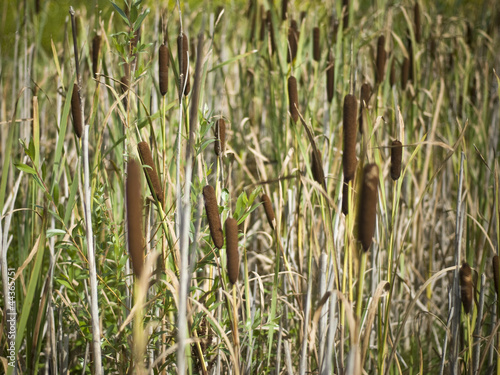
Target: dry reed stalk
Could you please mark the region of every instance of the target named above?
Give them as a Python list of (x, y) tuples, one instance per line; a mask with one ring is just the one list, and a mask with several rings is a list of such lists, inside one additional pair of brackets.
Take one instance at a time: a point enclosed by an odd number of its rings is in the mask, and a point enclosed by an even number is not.
[(290, 111), (291, 116), (293, 121), (297, 122), (299, 117), (298, 110), (298, 97), (297, 82), (295, 77), (291, 75), (288, 79), (288, 92)]
[(262, 198), (260, 199), (262, 200), (266, 216), (269, 224), (274, 231), (275, 228), (275, 214), (273, 209), (271, 200), (267, 194), (263, 194)]
[(221, 119), (218, 119), (215, 125), (215, 137), (216, 139), (214, 143), (214, 151), (217, 156), (224, 155), (225, 148), (226, 132), (226, 126), (225, 121), (223, 118), (219, 118)]
[(140, 278), (143, 270), (144, 257), (143, 253), (144, 243), (142, 224), (142, 210), (143, 206), (141, 194), (141, 177), (140, 166), (135, 159), (130, 159), (127, 166), (126, 194), (127, 214), (127, 218), (128, 248), (134, 273), (137, 278)]
[(190, 88), (190, 82), (188, 69), (189, 47), (189, 42), (187, 36), (183, 33), (181, 33), (177, 40), (178, 53), (179, 65), (179, 73), (182, 77), (180, 81), (180, 92), (186, 96), (189, 94)]
[(391, 176), (392, 180), (396, 181), (400, 177), (401, 173), (402, 147), (402, 143), (399, 140), (395, 140), (392, 142), (391, 149)]
[(360, 209), (358, 217), (358, 235), (364, 251), (368, 251), (371, 245), (375, 229), (376, 217), (376, 209), (378, 198), (378, 193), (379, 171), (377, 164), (369, 164), (365, 166), (360, 201)]
[(311, 165), (311, 169), (313, 176), (314, 180), (320, 184), (322, 186), (324, 186), (324, 180), (325, 180), (323, 167), (322, 164), (322, 156), (320, 151), (315, 152), (314, 148), (312, 151)]
[(95, 35), (92, 41), (92, 65), (93, 73), (95, 76), (98, 72), (99, 57), (101, 42), (101, 36), (99, 35)]
[(159, 76), (160, 92), (163, 97), (168, 91), (168, 79), (169, 57), (169, 53), (167, 45), (165, 43), (160, 46), (159, 51)]
[(498, 288), (500, 281), (499, 282), (500, 274), (500, 267), (499, 256), (497, 255), (496, 254), (493, 258), (492, 262), (494, 279), (493, 279), (495, 290), (498, 296)]
[(83, 131), (83, 122), (82, 113), (81, 100), (79, 92), (78, 84), (74, 83), (71, 101), (71, 109), (73, 120), (73, 127), (76, 134), (78, 138), (81, 138)]
[(377, 71), (377, 83), (381, 84), (384, 79), (385, 72), (386, 58), (385, 41), (385, 37), (386, 36), (382, 35), (378, 37), (377, 46), (377, 55), (376, 59)]
[(472, 271), (470, 266), (465, 262), (461, 266), (459, 273), (460, 280), (461, 298), (465, 313), (468, 314), (471, 312), (473, 303), (473, 292), (472, 275)]
[(343, 160), (343, 165), (344, 179), (346, 182), (351, 181), (354, 177), (357, 162), (356, 157), (356, 144), (357, 128), (356, 124), (357, 110), (357, 102), (354, 95), (349, 94), (344, 97), (343, 118), (344, 139)]
[(239, 273), (239, 262), (238, 239), (238, 228), (237, 221), (233, 218), (227, 218), (225, 223), (226, 235), (227, 264), (227, 272), (231, 283), (234, 284), (237, 282)]
[(154, 164), (152, 155), (151, 150), (147, 142), (140, 142), (138, 145), (138, 150), (141, 160), (142, 164), (150, 167), (148, 168), (143, 168), (146, 175), (149, 187), (152, 194), (156, 197), (159, 202), (163, 205), (163, 192), (161, 186), (160, 180), (158, 175)]
[(320, 31), (319, 27), (314, 27), (313, 30), (313, 59), (318, 62), (319, 62), (321, 57), (320, 44)]
[(334, 65), (335, 63), (332, 55), (331, 52), (329, 54), (328, 63), (326, 71), (327, 85), (326, 84), (327, 92), (327, 99), (329, 103), (331, 103), (333, 99), (334, 95)]
[(360, 100), (359, 122), (359, 130), (362, 135), (363, 131), (364, 125), (363, 118), (363, 113), (365, 108), (368, 108), (368, 103), (370, 99), (371, 95), (371, 85), (368, 83), (363, 83), (361, 87)]
[(205, 202), (205, 208), (210, 230), (211, 236), (215, 246), (220, 250), (223, 246), (224, 241), (221, 223), (219, 213), (217, 201), (214, 188), (208, 185), (203, 188), (203, 194)]
[(414, 6), (414, 12), (415, 32), (415, 39), (417, 43), (421, 43), (421, 23), (420, 8), (417, 0)]

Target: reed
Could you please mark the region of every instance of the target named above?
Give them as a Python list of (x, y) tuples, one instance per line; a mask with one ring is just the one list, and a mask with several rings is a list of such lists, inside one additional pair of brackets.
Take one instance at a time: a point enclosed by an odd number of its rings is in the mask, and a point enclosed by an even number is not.
[(269, 224), (274, 231), (276, 224), (275, 214), (273, 209), (271, 200), (267, 194), (263, 194), (261, 199), (263, 204), (266, 216)]
[(410, 71), (410, 62), (409, 58), (405, 57), (403, 61), (402, 67), (401, 80), (401, 87), (403, 91), (405, 90), (409, 79)]
[(224, 241), (221, 223), (219, 213), (217, 201), (214, 188), (210, 185), (206, 185), (203, 189), (203, 194), (205, 202), (205, 209), (209, 225), (210, 233), (215, 246), (219, 249), (223, 248)]
[(178, 38), (177, 41), (179, 68), (180, 75), (181, 75), (179, 92), (187, 97), (190, 91), (190, 82), (188, 69), (189, 49), (189, 42), (187, 36), (183, 33), (181, 33)]
[(492, 263), (494, 279), (493, 280), (496, 293), (498, 296), (499, 291), (500, 277), (500, 267), (499, 256), (497, 255), (496, 254), (493, 258)]
[(421, 43), (421, 18), (420, 9), (418, 1), (416, 1), (414, 7), (414, 13), (415, 33), (415, 39), (417, 43)]
[(239, 272), (239, 262), (238, 239), (238, 226), (237, 221), (233, 218), (227, 218), (225, 223), (226, 237), (227, 263), (227, 271), (230, 282), (233, 284), (237, 283)]
[(142, 212), (143, 206), (141, 194), (141, 177), (140, 166), (135, 159), (130, 159), (127, 166), (126, 193), (127, 215), (127, 224), (128, 248), (135, 277), (139, 279), (143, 271), (144, 256), (143, 252), (144, 246), (144, 240), (142, 224)]
[(101, 36), (99, 35), (95, 35), (92, 41), (92, 66), (94, 77), (98, 72), (99, 56), (100, 52), (101, 40)]
[(359, 130), (362, 135), (364, 127), (364, 123), (363, 116), (365, 111), (364, 110), (368, 107), (368, 103), (370, 99), (371, 95), (371, 85), (368, 83), (363, 83), (361, 87), (360, 98), (359, 124)]
[(376, 209), (378, 198), (379, 169), (377, 165), (372, 163), (365, 166), (364, 169), (362, 187), (360, 199), (360, 205), (358, 219), (358, 237), (361, 242), (364, 252), (368, 251), (372, 243), (376, 221)]
[(320, 43), (320, 31), (319, 27), (314, 27), (313, 30), (313, 59), (318, 62), (319, 62), (321, 58)]
[(215, 137), (216, 139), (214, 143), (214, 151), (217, 156), (225, 155), (224, 154), (225, 150), (226, 134), (226, 126), (225, 121), (222, 117), (216, 121), (215, 128)]
[(343, 147), (343, 164), (344, 180), (347, 182), (351, 181), (354, 177), (357, 162), (356, 157), (356, 146), (357, 128), (356, 124), (357, 110), (357, 102), (355, 96), (351, 94), (347, 94), (344, 99), (343, 114), (344, 149)]
[(81, 138), (83, 131), (83, 117), (81, 101), (78, 84), (74, 82), (71, 100), (71, 109), (73, 121), (73, 125), (74, 131), (78, 138)]
[(289, 108), (292, 119), (295, 123), (297, 122), (299, 117), (298, 108), (298, 98), (297, 81), (295, 77), (291, 75), (288, 79), (288, 90), (289, 104)]
[(169, 53), (167, 45), (165, 43), (160, 46), (159, 51), (159, 80), (160, 92), (163, 97), (168, 91), (168, 79), (169, 57)]
[(377, 68), (376, 75), (377, 83), (382, 83), (384, 79), (385, 73), (386, 58), (385, 41), (385, 37), (386, 36), (382, 35), (378, 37), (377, 46), (377, 51), (376, 64)]
[(402, 147), (402, 143), (398, 140), (393, 140), (391, 146), (391, 167), (390, 169), (391, 173), (391, 177), (394, 181), (398, 180), (401, 174)]
[(147, 168), (143, 168), (151, 192), (156, 199), (163, 205), (163, 193), (159, 177), (153, 161), (151, 150), (147, 142), (141, 142), (137, 145), (142, 164), (148, 166)]
[(472, 271), (470, 267), (467, 262), (464, 262), (461, 267), (459, 272), (460, 282), (461, 298), (462, 304), (464, 308), (465, 313), (468, 314), (471, 312), (473, 304), (473, 292), (472, 275)]
[(333, 99), (334, 95), (334, 91), (335, 71), (334, 73), (335, 67), (335, 62), (331, 52), (329, 54), (328, 63), (326, 71), (326, 78), (327, 82), (326, 86), (327, 92), (327, 99), (329, 103), (331, 103)]

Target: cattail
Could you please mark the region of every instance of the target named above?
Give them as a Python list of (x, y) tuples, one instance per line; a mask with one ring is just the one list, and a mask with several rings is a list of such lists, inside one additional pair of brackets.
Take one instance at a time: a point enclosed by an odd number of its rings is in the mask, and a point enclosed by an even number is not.
[(494, 279), (493, 279), (495, 290), (498, 296), (498, 287), (500, 282), (499, 278), (500, 278), (499, 259), (499, 255), (495, 255), (492, 262), (493, 268)]
[(433, 62), (436, 56), (437, 45), (436, 44), (436, 39), (431, 34), (429, 43), (429, 47), (431, 59)]
[(92, 66), (94, 75), (98, 73), (99, 56), (101, 41), (101, 36), (97, 35), (95, 35), (92, 41)]
[(289, 101), (290, 111), (292, 118), (294, 122), (297, 122), (299, 117), (298, 110), (298, 99), (297, 82), (295, 77), (291, 75), (288, 79), (288, 91)]
[(275, 216), (271, 201), (268, 195), (264, 194), (263, 195), (261, 199), (262, 200), (265, 212), (268, 222), (272, 229), (275, 229)]
[(203, 188), (203, 194), (205, 202), (205, 208), (210, 230), (211, 236), (215, 246), (219, 249), (221, 249), (224, 241), (221, 223), (219, 213), (217, 201), (214, 189), (212, 186), (208, 185)]
[(360, 209), (358, 217), (358, 230), (359, 240), (361, 241), (364, 251), (368, 251), (372, 243), (375, 228), (376, 216), (376, 209), (378, 197), (378, 188), (379, 170), (377, 164), (369, 164), (365, 166), (361, 194)]
[(364, 124), (363, 120), (363, 115), (364, 109), (368, 107), (368, 103), (371, 96), (371, 87), (369, 83), (363, 83), (361, 87), (360, 102), (359, 123), (359, 130), (362, 135), (363, 131)]
[(393, 57), (391, 62), (390, 79), (390, 85), (391, 87), (395, 85), (396, 80), (395, 63), (395, 58)]
[(402, 90), (405, 90), (406, 88), (407, 83), (409, 79), (410, 69), (410, 62), (409, 58), (405, 57), (403, 61), (402, 67), (401, 82), (401, 86)]
[(377, 56), (376, 60), (377, 64), (377, 83), (382, 83), (382, 82), (384, 78), (385, 70), (386, 58), (385, 43), (385, 39), (384, 35), (380, 35), (378, 39), (377, 46)]
[(421, 23), (420, 10), (418, 2), (416, 2), (414, 6), (414, 12), (415, 32), (415, 39), (417, 43), (420, 43), (421, 41)]
[(329, 56), (328, 65), (326, 70), (327, 86), (326, 84), (327, 90), (327, 99), (329, 103), (331, 103), (333, 99), (334, 95), (334, 65), (335, 63), (332, 55), (329, 52)]
[(143, 256), (144, 241), (142, 225), (142, 207), (140, 166), (135, 159), (130, 159), (127, 166), (126, 194), (127, 212), (128, 243), (128, 247), (134, 273), (137, 278), (141, 276), (143, 268), (144, 254)]
[(413, 76), (414, 57), (413, 52), (412, 42), (410, 37), (408, 37), (408, 48), (407, 48), (409, 55), (409, 69), (408, 67), (409, 72), (408, 76), (409, 80), (413, 81), (414, 77)]
[(226, 127), (225, 122), (223, 118), (219, 118), (221, 119), (218, 119), (215, 125), (215, 137), (216, 139), (214, 143), (214, 150), (216, 155), (219, 156), (224, 154), (225, 148), (225, 135)]
[(239, 273), (239, 262), (238, 239), (238, 228), (237, 221), (233, 218), (227, 218), (225, 223), (226, 235), (227, 264), (227, 272), (231, 283), (234, 284), (237, 282)]
[[(189, 42), (187, 36), (183, 33), (181, 33), (177, 40), (178, 53), (179, 65), (179, 74), (183, 76), (180, 81), (180, 92), (187, 96), (190, 90), (190, 84), (188, 68), (189, 48)], [(181, 90), (185, 87), (184, 91)]]
[(160, 92), (163, 97), (168, 91), (168, 79), (169, 57), (169, 53), (168, 48), (166, 44), (162, 44), (159, 49), (159, 76)]
[(319, 62), (321, 57), (320, 44), (320, 31), (319, 27), (314, 27), (313, 30), (313, 59), (318, 62)]
[(472, 272), (471, 267), (466, 263), (468, 262), (463, 262), (462, 266), (459, 271), (460, 283), (462, 304), (464, 308), (465, 313), (468, 314), (471, 312), (473, 303), (473, 293)]
[(291, 25), (291, 26), (288, 31), (288, 41), (287, 62), (290, 63), (296, 58), (298, 46), (298, 41), (299, 37), (298, 26), (295, 20), (292, 20)]
[(288, 0), (282, 0), (282, 20), (286, 20), (287, 18), (287, 14)]
[(267, 26), (268, 26), (271, 43), (271, 54), (274, 54), (274, 51), (276, 48), (275, 40), (273, 23), (272, 19), (272, 15), (271, 10), (267, 10), (267, 14), (266, 12), (267, 18)]
[(348, 28), (349, 24), (349, 0), (343, 0), (342, 3), (343, 4), (342, 11), (344, 16), (343, 17), (343, 28), (344, 30)]
[(357, 160), (356, 159), (356, 144), (357, 128), (356, 124), (357, 108), (357, 101), (353, 94), (346, 95), (344, 100), (343, 115), (344, 143), (343, 158), (343, 164), (344, 180), (347, 182), (353, 179), (356, 167)]
[(74, 83), (71, 101), (71, 109), (73, 120), (73, 127), (76, 134), (78, 138), (81, 138), (83, 131), (83, 122), (82, 113), (81, 100), (80, 98), (78, 84)]
[(396, 181), (400, 177), (401, 171), (402, 149), (402, 144), (399, 140), (395, 140), (392, 142), (391, 149), (391, 176), (392, 180)]
[(157, 198), (159, 202), (163, 204), (163, 193), (157, 171), (154, 164), (152, 155), (151, 150), (147, 142), (140, 142), (138, 145), (138, 150), (141, 160), (142, 164), (147, 166), (150, 168), (144, 168), (144, 172), (146, 175), (149, 187), (152, 194)]
[(348, 205), (349, 193), (349, 186), (347, 182), (343, 182), (342, 203), (342, 213), (346, 216), (348, 215), (349, 209)]
[(324, 172), (322, 164), (322, 156), (320, 151), (315, 152), (313, 148), (312, 153), (311, 168), (314, 180), (323, 186), (325, 177), (324, 176)]
[(265, 32), (267, 20), (266, 19), (264, 16), (264, 7), (262, 4), (260, 7), (260, 16), (261, 24), (259, 36), (260, 41), (263, 41), (265, 36)]

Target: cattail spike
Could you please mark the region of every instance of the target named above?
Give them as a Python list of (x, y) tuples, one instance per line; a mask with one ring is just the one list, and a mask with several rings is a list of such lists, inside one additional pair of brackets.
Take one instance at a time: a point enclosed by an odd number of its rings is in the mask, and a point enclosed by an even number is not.
[(358, 219), (358, 234), (364, 251), (368, 251), (372, 243), (373, 237), (375, 231), (376, 215), (376, 209), (378, 198), (378, 193), (379, 171), (377, 164), (369, 164), (365, 166), (364, 171), (361, 195), (360, 208)]
[(359, 123), (359, 130), (361, 134), (363, 133), (364, 123), (363, 121), (364, 109), (368, 107), (368, 103), (371, 96), (371, 87), (369, 83), (364, 83), (361, 87), (360, 102)]
[(290, 63), (294, 61), (292, 60), (295, 60), (297, 54), (298, 44), (299, 35), (298, 28), (297, 24), (295, 20), (292, 20), (291, 25), (288, 32), (288, 41), (287, 62)]
[(357, 110), (357, 101), (353, 94), (346, 95), (344, 100), (343, 115), (344, 143), (343, 158), (343, 164), (344, 180), (347, 182), (353, 179), (357, 163), (356, 156), (356, 144), (357, 128), (356, 124)]
[(127, 211), (128, 245), (129, 252), (132, 263), (133, 272), (138, 279), (141, 275), (143, 270), (144, 256), (144, 241), (142, 225), (142, 211), (141, 182), (140, 167), (135, 159), (130, 159), (127, 166), (126, 195)]
[(319, 27), (314, 27), (313, 30), (313, 59), (318, 62), (319, 62), (321, 57), (320, 44), (320, 31)]
[(297, 82), (295, 77), (291, 75), (288, 79), (288, 91), (289, 101), (290, 111), (292, 118), (294, 122), (297, 122), (299, 117), (298, 110), (298, 97)]
[(159, 49), (159, 76), (160, 92), (163, 97), (168, 91), (168, 77), (169, 59), (169, 55), (168, 48), (166, 44), (162, 44)]
[(228, 218), (225, 223), (226, 235), (227, 264), (227, 272), (231, 283), (234, 284), (237, 282), (239, 273), (239, 262), (238, 239), (238, 226), (237, 221), (233, 218)]
[(217, 156), (224, 155), (225, 148), (226, 132), (226, 127), (225, 122), (223, 118), (221, 118), (216, 122), (215, 127), (215, 137), (216, 139), (214, 143), (214, 149), (215, 153)]
[(421, 25), (420, 8), (417, 0), (414, 6), (414, 13), (415, 33), (415, 39), (417, 43), (421, 43)]
[(177, 40), (178, 53), (179, 65), (179, 73), (182, 79), (180, 81), (180, 92), (187, 96), (190, 90), (190, 82), (188, 69), (189, 47), (189, 42), (187, 36), (183, 33), (181, 33)]
[(493, 280), (496, 293), (499, 294), (499, 289), (498, 289), (500, 281), (500, 267), (499, 256), (497, 255), (495, 255), (492, 262), (493, 268), (494, 279)]
[(391, 176), (392, 180), (396, 181), (400, 177), (401, 173), (402, 147), (402, 143), (399, 140), (395, 140), (392, 142), (391, 149)]
[(382, 35), (378, 38), (377, 47), (377, 83), (382, 83), (384, 79), (385, 72), (386, 56), (385, 43), (385, 39), (384, 35)]
[(224, 243), (222, 228), (219, 214), (217, 201), (214, 188), (208, 185), (203, 188), (203, 194), (205, 202), (205, 208), (210, 230), (211, 236), (215, 246), (220, 250), (223, 246), (223, 241)]
[(263, 193), (262, 200), (266, 216), (269, 224), (274, 231), (275, 227), (276, 223), (275, 216), (271, 201), (268, 195), (264, 194)]
[(312, 154), (311, 167), (311, 168), (314, 180), (320, 184), (322, 187), (324, 184), (324, 172), (322, 164), (322, 156), (320, 150), (316, 153), (313, 148)]
[(99, 35), (95, 35), (92, 41), (92, 65), (93, 73), (95, 76), (98, 72), (99, 56), (101, 42), (101, 38)]
[(147, 142), (140, 142), (138, 145), (138, 151), (143, 165), (146, 165), (150, 168), (144, 168), (144, 172), (146, 175), (149, 187), (151, 192), (163, 206), (163, 193), (157, 171), (154, 164), (152, 155), (151, 150)]
[(329, 103), (331, 103), (333, 99), (334, 95), (334, 66), (335, 62), (330, 52), (329, 55), (328, 66), (326, 70), (327, 80), (327, 99)]
[(465, 313), (468, 314), (471, 312), (473, 304), (473, 292), (472, 273), (472, 269), (465, 261), (459, 271), (460, 282), (461, 296), (462, 304), (464, 308)]
[(395, 85), (396, 79), (395, 62), (395, 58), (393, 57), (391, 62), (390, 79), (390, 85), (391, 87)]
[(342, 202), (342, 213), (346, 216), (348, 215), (349, 209), (348, 205), (349, 193), (349, 187), (348, 182), (343, 182)]
[(82, 116), (81, 97), (80, 99), (78, 84), (74, 83), (72, 94), (71, 103), (71, 109), (73, 120), (73, 127), (76, 134), (78, 138), (81, 138), (83, 131), (83, 120)]

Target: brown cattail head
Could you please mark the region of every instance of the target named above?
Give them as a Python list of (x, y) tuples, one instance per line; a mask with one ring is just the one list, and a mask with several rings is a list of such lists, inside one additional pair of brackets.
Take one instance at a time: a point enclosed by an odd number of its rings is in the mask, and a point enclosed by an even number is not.
[(264, 7), (265, 6), (261, 5), (259, 14), (260, 14), (261, 25), (259, 35), (259, 40), (262, 41), (264, 40), (265, 35), (266, 25), (267, 21), (265, 16), (264, 15)]
[(392, 180), (396, 181), (400, 177), (401, 171), (402, 149), (402, 144), (399, 140), (395, 140), (392, 142), (391, 149), (391, 176)]
[(347, 182), (353, 179), (356, 167), (357, 160), (356, 159), (356, 144), (357, 128), (356, 124), (357, 110), (357, 101), (353, 94), (346, 95), (344, 100), (343, 115), (344, 143), (343, 158), (343, 164), (344, 180)]
[(495, 255), (492, 260), (493, 270), (494, 279), (493, 280), (496, 293), (499, 294), (499, 290), (500, 276), (500, 268), (499, 256), (497, 255)]
[(371, 245), (375, 229), (376, 215), (376, 210), (378, 194), (379, 170), (377, 164), (369, 164), (365, 166), (364, 170), (361, 194), (360, 209), (358, 216), (358, 235), (364, 251), (368, 251)]
[(321, 57), (320, 44), (320, 31), (319, 27), (314, 27), (313, 30), (313, 59), (318, 62), (319, 62)]
[(413, 52), (412, 41), (410, 37), (407, 38), (407, 43), (408, 45), (407, 50), (409, 54), (409, 71), (408, 78), (413, 81), (414, 77), (413, 76), (414, 57)]
[(234, 284), (237, 282), (239, 273), (239, 262), (238, 239), (238, 228), (237, 221), (233, 218), (227, 218), (225, 223), (226, 237), (227, 263), (227, 272), (231, 283)]
[(288, 41), (287, 62), (290, 63), (296, 58), (298, 46), (299, 33), (297, 24), (295, 20), (292, 20), (292, 23), (288, 31)]
[(92, 67), (94, 75), (98, 73), (99, 56), (101, 41), (101, 36), (97, 35), (95, 35), (92, 41)]
[(322, 156), (320, 151), (315, 152), (313, 148), (312, 152), (311, 167), (311, 168), (314, 180), (323, 186), (325, 177), (324, 176), (324, 172), (322, 164)]
[(159, 76), (160, 92), (163, 97), (168, 91), (168, 79), (169, 57), (169, 53), (168, 48), (166, 44), (162, 44), (159, 49)]
[(329, 53), (328, 65), (326, 70), (327, 80), (327, 99), (329, 103), (331, 103), (333, 99), (334, 95), (334, 65), (335, 63), (333, 57), (331, 53)]
[(343, 183), (342, 202), (342, 213), (346, 216), (348, 215), (349, 209), (348, 205), (349, 193), (349, 187), (348, 183), (344, 182)]
[(215, 153), (217, 156), (224, 155), (225, 148), (226, 130), (226, 126), (225, 121), (222, 117), (216, 122), (215, 127), (215, 137), (216, 139), (214, 143), (214, 149)]
[(83, 121), (82, 114), (81, 97), (80, 99), (78, 84), (74, 83), (72, 94), (71, 103), (71, 109), (73, 120), (73, 127), (76, 134), (78, 138), (81, 138), (83, 131)]
[(141, 276), (143, 269), (144, 255), (143, 251), (144, 245), (144, 241), (142, 223), (142, 210), (143, 206), (141, 194), (141, 177), (140, 166), (135, 159), (130, 159), (127, 166), (126, 194), (127, 212), (128, 243), (128, 247), (134, 273), (137, 278)]
[(462, 304), (464, 308), (465, 313), (468, 314), (471, 312), (473, 303), (473, 289), (472, 274), (472, 270), (470, 266), (469, 266), (465, 261), (459, 271), (461, 295)]
[(391, 62), (390, 79), (390, 85), (391, 87), (395, 85), (396, 80), (395, 63), (395, 58), (393, 57)]
[(203, 188), (203, 194), (205, 202), (205, 208), (210, 230), (211, 236), (213, 240), (215, 246), (220, 250), (223, 246), (224, 242), (222, 228), (219, 213), (217, 201), (214, 188), (208, 185)]
[(410, 69), (410, 62), (409, 58), (405, 57), (403, 61), (402, 67), (401, 82), (401, 86), (402, 90), (405, 90), (409, 79)]
[(287, 18), (287, 12), (288, 4), (288, 0), (282, 0), (282, 20), (286, 20)]
[(160, 203), (163, 204), (163, 193), (157, 171), (154, 164), (152, 155), (151, 150), (147, 142), (140, 142), (138, 145), (138, 150), (141, 160), (142, 164), (149, 167), (143, 168), (146, 176), (151, 193), (155, 196)]
[(371, 95), (371, 85), (368, 83), (363, 83), (361, 87), (360, 100), (359, 124), (359, 130), (362, 135), (363, 131), (363, 115), (364, 109), (368, 107), (368, 105)]
[(380, 35), (378, 39), (377, 46), (377, 83), (382, 83), (385, 73), (386, 56), (385, 43), (385, 39), (384, 35)]
[(271, 201), (268, 195), (264, 194), (263, 195), (261, 199), (262, 200), (266, 215), (268, 222), (272, 229), (275, 229), (275, 216)]
[(297, 81), (295, 77), (291, 75), (288, 79), (288, 92), (290, 111), (292, 118), (294, 122), (297, 122), (299, 117), (298, 110), (298, 98)]
[(421, 25), (420, 8), (417, 0), (414, 6), (414, 13), (415, 33), (415, 39), (417, 43), (421, 43)]
[(181, 33), (177, 40), (178, 53), (179, 65), (179, 74), (182, 75), (182, 79), (180, 81), (180, 92), (187, 96), (190, 90), (190, 84), (188, 68), (189, 50), (189, 42), (187, 36), (183, 33)]

